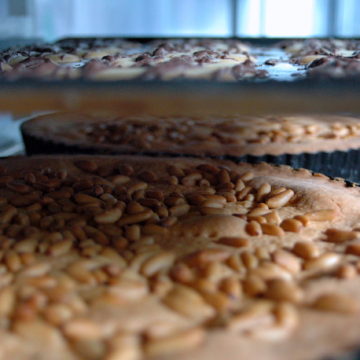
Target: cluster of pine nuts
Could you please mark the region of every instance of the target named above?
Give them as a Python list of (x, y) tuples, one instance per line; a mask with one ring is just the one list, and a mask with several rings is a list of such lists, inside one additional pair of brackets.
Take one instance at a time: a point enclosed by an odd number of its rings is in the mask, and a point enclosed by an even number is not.
[(197, 119), (196, 123), (191, 118), (181, 118), (171, 119), (165, 118), (160, 122), (150, 118), (119, 119), (102, 123), (88, 121), (86, 125), (82, 124), (76, 125), (86, 138), (86, 140), (100, 144), (124, 145), (138, 147), (145, 149), (151, 149), (158, 144), (160, 146), (170, 142), (186, 147), (186, 144), (203, 141), (225, 145), (235, 145), (278, 143), (290, 142), (292, 143), (303, 142), (305, 137), (309, 142), (318, 139), (326, 140), (337, 139), (345, 139), (360, 135), (360, 125), (353, 120), (347, 123), (346, 119), (342, 119), (337, 122), (325, 122), (315, 116), (311, 118), (311, 124), (307, 118), (292, 116), (290, 121), (285, 117), (268, 117), (251, 119), (251, 131), (247, 131), (250, 122), (227, 119), (220, 121), (216, 119)]
[[(298, 326), (301, 308), (349, 314), (359, 311), (358, 303), (344, 293), (324, 293), (309, 301), (306, 296), (306, 282), (320, 276), (348, 279), (357, 276), (360, 271), (360, 246), (357, 230), (339, 229), (332, 225), (338, 216), (334, 209), (318, 209), (303, 213), (296, 212), (298, 197), (296, 190), (260, 180), (255, 171), (242, 171), (241, 164), (234, 170), (209, 162), (190, 165), (185, 162), (168, 161), (161, 171), (151, 170), (151, 164), (138, 161), (119, 162), (116, 158), (104, 163), (91, 157), (73, 161), (70, 167), (56, 170), (38, 165), (39, 170), (14, 172), (0, 165), (0, 329), (41, 344), (46, 339), (62, 338), (67, 348), (80, 358), (116, 360), (131, 360), (175, 353), (200, 345), (212, 328), (220, 327), (243, 335), (266, 340), (284, 339)], [(242, 225), (242, 236), (226, 235), (227, 229), (211, 226), (212, 221), (225, 222), (230, 220)], [(319, 241), (303, 241), (299, 235), (308, 229), (315, 228), (320, 224)], [(298, 240), (272, 248), (266, 242), (276, 238), (279, 244), (292, 236), (298, 236)], [(127, 308), (137, 310), (144, 319), (135, 322), (126, 315)], [(292, 209), (292, 216), (284, 218), (284, 209)], [(264, 246), (253, 246), (260, 239)], [(199, 225), (191, 228), (192, 221)]]

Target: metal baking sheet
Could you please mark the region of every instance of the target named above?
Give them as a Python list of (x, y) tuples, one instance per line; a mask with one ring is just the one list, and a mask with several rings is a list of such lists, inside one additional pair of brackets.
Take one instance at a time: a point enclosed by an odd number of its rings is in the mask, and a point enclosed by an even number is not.
[[(52, 110), (68, 110), (91, 111), (105, 110), (115, 111), (123, 115), (146, 114), (170, 116), (177, 115), (251, 115), (285, 113), (360, 113), (360, 82), (355, 80), (326, 80), (294, 78), (291, 74), (294, 69), (288, 67), (267, 66), (266, 68), (271, 74), (270, 79), (229, 83), (199, 80), (195, 81), (186, 80), (154, 81), (129, 80), (104, 82), (85, 80), (71, 80), (45, 81), (26, 79), (11, 81), (0, 80), (0, 111), (9, 111), (19, 114), (28, 114), (33, 111)], [(261, 46), (270, 46), (280, 41), (290, 39), (253, 39), (245, 38), (241, 40), (252, 45), (257, 53), (259, 63), (275, 54), (265, 54)], [(156, 38), (130, 38), (144, 45)], [(60, 40), (59, 43), (71, 40), (92, 40), (97, 38), (69, 38)], [(274, 52), (282, 51), (274, 49)]]

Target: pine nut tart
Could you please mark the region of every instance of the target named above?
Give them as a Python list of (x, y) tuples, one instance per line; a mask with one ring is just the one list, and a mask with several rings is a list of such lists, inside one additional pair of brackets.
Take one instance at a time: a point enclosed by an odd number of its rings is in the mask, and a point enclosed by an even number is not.
[(258, 67), (255, 56), (249, 53), (250, 47), (239, 40), (233, 39), (156, 39), (143, 43), (118, 39), (96, 39), (92, 40), (78, 39), (12, 49), (0, 52), (0, 78), (11, 80), (17, 80), (23, 78), (32, 78), (46, 80), (60, 79), (65, 80), (82, 78), (92, 81), (111, 81), (136, 79), (143, 80), (201, 79), (231, 81), (267, 78), (267, 71)]
[(148, 116), (127, 118), (110, 115), (97, 115), (74, 113), (56, 113), (36, 117), (22, 125), (22, 132), (27, 154), (52, 153), (126, 154), (169, 155), (184, 155), (222, 157), (238, 161), (257, 162), (264, 161), (279, 164), (285, 164), (297, 168), (303, 167), (332, 176), (344, 177), (353, 181), (359, 181), (358, 166), (360, 159), (360, 119), (356, 117), (332, 115), (292, 116), (268, 116), (252, 118), (242, 116), (231, 118), (191, 118), (187, 117), (169, 118), (157, 118)]
[(74, 360), (79, 359), (133, 360), (140, 359), (233, 359), (300, 360), (339, 356), (356, 348), (360, 343), (360, 188), (303, 169), (297, 170), (284, 166), (237, 164), (229, 161), (131, 156), (43, 156), (43, 157), (0, 159), (0, 359)]

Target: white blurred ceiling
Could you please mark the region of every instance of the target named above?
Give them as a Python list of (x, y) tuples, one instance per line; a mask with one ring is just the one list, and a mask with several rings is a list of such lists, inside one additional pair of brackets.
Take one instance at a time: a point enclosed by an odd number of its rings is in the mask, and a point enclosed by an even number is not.
[(360, 0), (354, 0), (60, 0), (0, 0), (0, 37), (39, 37), (51, 40), (68, 36), (89, 36), (93, 35), (106, 36), (116, 35), (121, 36), (179, 36), (183, 35), (206, 36), (230, 36), (234, 34), (241, 36), (291, 37), (322, 36), (360, 36)]

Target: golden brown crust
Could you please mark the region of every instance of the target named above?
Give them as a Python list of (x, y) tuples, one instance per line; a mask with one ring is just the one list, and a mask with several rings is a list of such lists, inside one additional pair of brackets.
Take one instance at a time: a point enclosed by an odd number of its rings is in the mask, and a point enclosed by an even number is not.
[[(230, 359), (313, 359), (350, 349), (359, 344), (360, 293), (358, 273), (360, 269), (358, 242), (360, 211), (360, 190), (341, 181), (284, 166), (237, 164), (227, 161), (133, 157), (128, 156), (106, 157), (44, 157), (0, 159), (0, 313), (1, 339), (0, 358), (37, 359), (121, 358), (138, 359), (146, 357), (179, 359), (183, 358)], [(332, 331), (346, 327), (347, 331)]]
[(75, 146), (86, 151), (116, 153), (137, 153), (141, 152), (198, 155), (229, 156), (239, 156), (251, 155), (255, 156), (310, 153), (340, 151), (346, 151), (360, 148), (360, 123), (358, 118), (332, 115), (259, 117), (255, 118), (244, 117), (223, 119), (216, 118), (194, 119), (181, 117), (172, 119), (166, 118), (137, 117), (124, 119), (116, 116), (103, 114), (93, 115), (73, 113), (55, 113), (34, 118), (23, 125), (24, 134), (31, 137), (34, 142), (38, 139), (65, 146)]

